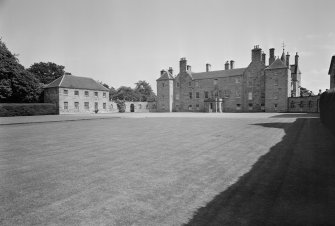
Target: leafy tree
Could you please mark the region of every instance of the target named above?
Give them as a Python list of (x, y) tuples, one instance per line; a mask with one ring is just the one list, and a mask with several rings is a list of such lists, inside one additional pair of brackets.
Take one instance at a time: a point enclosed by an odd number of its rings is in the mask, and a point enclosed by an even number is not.
[(0, 38), (0, 96), (1, 102), (38, 102), (39, 98), (42, 88), (37, 78), (31, 73), (25, 70), (25, 69), (19, 62), (15, 55), (10, 52), (3, 41)]
[(121, 86), (116, 92), (116, 94), (112, 97), (116, 100), (136, 101), (139, 101), (139, 95), (130, 87)]
[(143, 80), (141, 80), (134, 84), (136, 84), (135, 90), (134, 88), (135, 94), (136, 92), (139, 97), (139, 100), (142, 101), (148, 101), (156, 98), (154, 97), (156, 96), (153, 91), (152, 88), (149, 83)]
[(64, 69), (65, 67), (61, 65), (58, 65), (54, 63), (50, 62), (44, 63), (46, 62), (41, 62), (39, 63), (35, 63), (28, 68), (27, 70), (32, 73), (38, 78), (40, 82), (44, 84), (48, 84), (55, 80), (56, 79), (61, 76), (65, 73)]
[(109, 92), (109, 99), (112, 100), (116, 100), (116, 94), (117, 92), (115, 88), (114, 87), (110, 87)]

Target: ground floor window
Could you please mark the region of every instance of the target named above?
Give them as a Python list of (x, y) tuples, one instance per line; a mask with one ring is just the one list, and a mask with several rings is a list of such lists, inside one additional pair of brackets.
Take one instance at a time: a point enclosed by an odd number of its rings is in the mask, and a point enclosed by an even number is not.
[(251, 103), (249, 103), (249, 110), (253, 110), (253, 104)]
[(188, 110), (192, 110), (192, 105), (189, 105), (188, 108)]
[(79, 110), (79, 102), (74, 102), (75, 109), (78, 110)]
[(241, 110), (241, 104), (236, 104), (236, 110)]
[(103, 103), (103, 109), (106, 110), (106, 103)]
[(276, 112), (278, 104), (274, 104), (274, 109)]
[(89, 110), (89, 102), (84, 102), (84, 108), (87, 110)]
[(196, 104), (196, 109), (199, 110), (200, 110), (200, 108), (199, 104)]
[(295, 108), (295, 105), (293, 101), (291, 101), (290, 106), (290, 108)]
[(68, 102), (64, 102), (64, 110), (68, 110)]
[(204, 92), (205, 98), (208, 98), (208, 91), (206, 91)]

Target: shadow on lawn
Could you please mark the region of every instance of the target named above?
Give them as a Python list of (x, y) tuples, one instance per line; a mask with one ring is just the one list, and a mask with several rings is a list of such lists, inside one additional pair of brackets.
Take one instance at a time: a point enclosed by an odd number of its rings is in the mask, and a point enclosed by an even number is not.
[(335, 142), (327, 129), (322, 126), (318, 118), (298, 118), (294, 123), (262, 123), (253, 125), (268, 127), (283, 128), (286, 133), (282, 140), (270, 149), (268, 153), (263, 156), (257, 161), (249, 172), (244, 175), (234, 184), (218, 195), (204, 207), (200, 208), (186, 225), (335, 225), (335, 146)]
[(270, 117), (273, 118), (309, 118), (313, 117), (311, 118), (319, 117), (319, 113), (284, 113), (282, 114), (277, 115)]

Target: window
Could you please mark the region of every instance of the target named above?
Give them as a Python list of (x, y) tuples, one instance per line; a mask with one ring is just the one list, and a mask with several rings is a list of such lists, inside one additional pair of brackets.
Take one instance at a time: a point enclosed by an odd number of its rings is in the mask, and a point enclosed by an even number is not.
[(302, 100), (300, 103), (300, 107), (303, 108), (304, 106), (304, 102)]
[(248, 95), (248, 100), (252, 100), (252, 92), (249, 92)]
[(236, 104), (236, 110), (241, 110), (241, 104)]
[(214, 79), (213, 81), (213, 85), (217, 85), (218, 81), (218, 79)]
[(200, 97), (200, 96), (199, 92), (196, 92), (196, 98), (199, 99)]
[(189, 98), (192, 99), (192, 92), (189, 92)]
[(277, 86), (278, 86), (278, 78), (275, 78), (274, 81), (274, 85)]
[(89, 91), (85, 91), (85, 96), (89, 96)]
[(291, 108), (295, 108), (295, 103), (292, 101), (291, 100), (290, 107)]
[(98, 92), (94, 92), (94, 96), (97, 97), (98, 97)]
[(176, 100), (179, 100), (180, 98), (180, 96), (178, 92), (176, 95)]
[(165, 83), (162, 83), (162, 87), (165, 87)]
[(208, 91), (205, 91), (204, 94), (205, 94), (205, 98), (208, 98)]
[(195, 87), (199, 87), (199, 81), (195, 81)]
[(80, 91), (76, 90), (74, 91), (74, 95), (79, 96), (79, 92)]
[(275, 111), (277, 108), (278, 104), (274, 104)]
[(78, 110), (79, 110), (79, 102), (74, 102), (75, 109)]
[(106, 103), (103, 103), (103, 109), (106, 110)]
[(189, 82), (188, 85), (190, 88), (192, 86), (192, 82)]
[(251, 103), (249, 103), (249, 110), (253, 110), (253, 104)]
[(106, 92), (103, 92), (103, 98), (106, 98)]
[(180, 87), (180, 83), (178, 81), (177, 83), (177, 87)]
[(236, 90), (235, 93), (236, 97), (239, 98), (240, 96), (240, 90)]
[(68, 102), (64, 102), (64, 110), (68, 110)]
[(63, 89), (65, 90), (63, 91), (64, 95), (68, 95), (68, 90), (67, 89)]
[(200, 110), (200, 108), (199, 104), (196, 104), (196, 109), (199, 110)]
[(84, 102), (84, 108), (87, 110), (89, 110), (89, 102)]
[(235, 78), (235, 83), (240, 83), (240, 78), (238, 77)]
[(192, 110), (192, 105), (189, 105), (188, 108), (188, 110)]

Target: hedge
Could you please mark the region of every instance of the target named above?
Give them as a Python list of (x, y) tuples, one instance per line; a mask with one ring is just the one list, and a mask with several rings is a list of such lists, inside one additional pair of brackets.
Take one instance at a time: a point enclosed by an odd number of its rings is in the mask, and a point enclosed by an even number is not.
[(0, 117), (17, 116), (22, 116), (41, 115), (51, 115), (58, 114), (58, 110), (56, 104), (48, 103), (1, 103), (0, 106)]
[(331, 89), (333, 90), (328, 90), (325, 92), (321, 94), (320, 101), (320, 116), (322, 123), (332, 131), (335, 136), (335, 89)]

